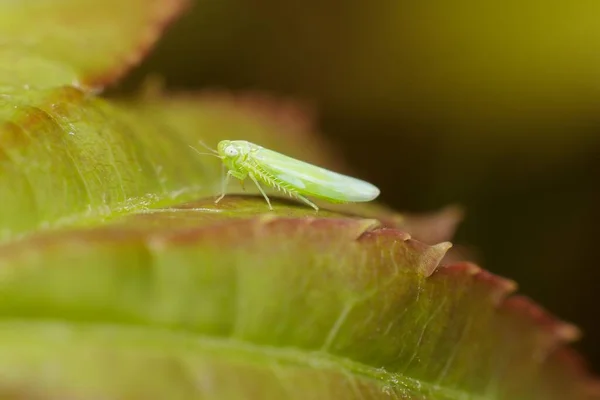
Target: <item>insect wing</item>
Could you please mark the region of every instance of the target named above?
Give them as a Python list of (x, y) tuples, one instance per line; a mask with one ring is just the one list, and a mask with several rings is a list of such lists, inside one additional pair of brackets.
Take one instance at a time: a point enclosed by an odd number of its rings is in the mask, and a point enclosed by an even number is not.
[(301, 194), (305, 194), (323, 199), (344, 202), (359, 202), (370, 201), (377, 197), (380, 192), (378, 188), (367, 182), (347, 176), (307, 163), (268, 149), (261, 148), (254, 153), (254, 157), (260, 168), (277, 179), (290, 185)]

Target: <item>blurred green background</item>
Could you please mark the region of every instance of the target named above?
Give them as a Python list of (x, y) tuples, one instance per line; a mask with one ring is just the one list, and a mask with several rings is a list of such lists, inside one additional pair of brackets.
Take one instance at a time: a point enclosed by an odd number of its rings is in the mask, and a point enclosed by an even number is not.
[(150, 57), (116, 91), (137, 91), (148, 74), (162, 74), (169, 90), (222, 89), (264, 91), (305, 102), (316, 110), (318, 128), (346, 159), (356, 175), (371, 181), (382, 188), (382, 200), (399, 211), (432, 211), (452, 203), (464, 206), (467, 214), (454, 242), (473, 247), (481, 267), (519, 282), (521, 293), (531, 297), (561, 318), (581, 326), (585, 336), (577, 345), (600, 372), (600, 289), (600, 264), (597, 255), (600, 221), (600, 5), (597, 0), (562, 1), (510, 0), (485, 2), (468, 0), (414, 2), (407, 0), (196, 0), (188, 13), (171, 28)]

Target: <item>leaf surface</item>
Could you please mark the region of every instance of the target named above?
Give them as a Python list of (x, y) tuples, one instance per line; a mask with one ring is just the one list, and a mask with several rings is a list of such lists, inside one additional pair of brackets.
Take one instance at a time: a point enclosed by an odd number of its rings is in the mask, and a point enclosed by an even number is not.
[(564, 343), (577, 337), (577, 329), (556, 320), (523, 298), (503, 299), (515, 286), (465, 263), (437, 269), (449, 246), (446, 241), (432, 246), (413, 240), (403, 229), (416, 232), (425, 241), (450, 237), (458, 214), (453, 208), (429, 218), (401, 216), (379, 206), (366, 205), (324, 208), (320, 213), (289, 200), (276, 198), (272, 214), (260, 196), (231, 194), (216, 206), (213, 200), (220, 181), (219, 160), (199, 156), (189, 147), (200, 139), (209, 143), (240, 136), (325, 166), (333, 162), (295, 119), (278, 120), (278, 108), (258, 112), (251, 102), (189, 96), (111, 103), (69, 87), (43, 91), (32, 91), (10, 99), (18, 108), (7, 107), (1, 134), (0, 186), (5, 204), (0, 210), (5, 243), (0, 248), (0, 320), (0, 388), (7, 398), (42, 393), (56, 398), (134, 395), (139, 398), (245, 398), (284, 398), (515, 399), (593, 399), (594, 383)]
[(4, 1), (0, 3), (0, 88), (4, 91), (25, 88), (45, 89), (70, 84), (100, 88), (116, 80), (147, 53), (167, 24), (188, 4), (189, 0), (107, 0), (103, 1), (89, 0), (63, 0), (41, 1), (24, 0), (20, 1)]
[(577, 329), (554, 318), (523, 297), (508, 297), (515, 285), (465, 262), (440, 266), (461, 213), (452, 207), (429, 217), (402, 216), (380, 205), (326, 206), (318, 213), (294, 201), (273, 197), (275, 210), (270, 213), (255, 189), (230, 194), (216, 206), (213, 200), (220, 187), (220, 160), (194, 152), (200, 139), (213, 147), (221, 139), (245, 139), (319, 165), (344, 172), (327, 146), (311, 136), (312, 125), (296, 108), (264, 97), (220, 95), (169, 95), (150, 93), (130, 100), (112, 101), (97, 97), (90, 89), (111, 83), (144, 54), (165, 25), (187, 2), (174, 0), (126, 1), (61, 0), (57, 1), (2, 2), (0, 12), (0, 199), (0, 398), (89, 399), (100, 398), (133, 399), (426, 399), (598, 399), (598, 385), (566, 344), (578, 336)]
[[(214, 146), (219, 140), (242, 137), (311, 161), (316, 160), (324, 166), (334, 164), (317, 143), (304, 140), (310, 132), (301, 131), (304, 127), (300, 118), (281, 118), (289, 114), (289, 107), (260, 112), (246, 104), (242, 96), (225, 101), (212, 95), (201, 98), (186, 97), (160, 100), (152, 99), (135, 102), (111, 103), (72, 87), (27, 91), (7, 98), (0, 109), (0, 190), (4, 204), (0, 211), (0, 239), (7, 239), (33, 230), (73, 224), (84, 225), (136, 211), (140, 211), (218, 193), (221, 181), (221, 161), (213, 157), (198, 155), (190, 146), (199, 147), (199, 139)], [(284, 130), (289, 138), (277, 139)], [(237, 184), (230, 189), (242, 191)], [(248, 187), (249, 192), (256, 192), (256, 188)]]
[[(437, 268), (450, 244), (426, 245), (395, 229), (383, 227), (375, 220), (329, 213), (315, 219), (307, 208), (279, 205), (277, 213), (254, 213), (265, 206), (261, 198), (233, 198), (222, 209), (214, 206), (211, 199), (169, 209), (124, 217), (102, 227), (40, 235), (5, 245), (0, 249), (1, 287), (0, 373), (2, 386), (14, 390), (42, 390), (56, 396), (121, 396), (128, 392), (136, 397), (159, 398), (169, 395), (181, 398), (274, 398), (463, 399), (588, 399), (591, 384), (566, 361), (575, 358), (563, 343), (578, 337), (576, 328), (553, 319), (526, 299), (506, 296), (515, 286), (468, 263)], [(54, 372), (40, 382), (41, 368), (50, 364)]]

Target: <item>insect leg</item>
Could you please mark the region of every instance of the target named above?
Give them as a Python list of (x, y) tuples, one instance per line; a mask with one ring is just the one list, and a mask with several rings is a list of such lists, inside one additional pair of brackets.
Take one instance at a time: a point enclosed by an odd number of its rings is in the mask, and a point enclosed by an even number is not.
[[(216, 204), (222, 200), (226, 194), (226, 192), (230, 177), (230, 171), (228, 171), (224, 178), (222, 180), (222, 186), (221, 195), (215, 200), (215, 204)], [(225, 167), (223, 167), (223, 173)]]
[(318, 212), (319, 210), (318, 206), (303, 196), (300, 195), (296, 193), (295, 196), (306, 204), (312, 207), (313, 208)]
[(269, 199), (265, 192), (263, 190), (258, 181), (251, 172), (249, 175), (250, 177), (254, 182), (265, 199), (267, 201), (269, 209), (272, 210), (273, 210)]
[[(247, 177), (247, 173), (236, 171), (228, 170), (226, 175), (222, 182), (222, 192), (218, 199), (216, 199), (215, 204), (216, 204), (225, 196), (230, 177), (233, 177), (239, 179), (243, 186), (243, 182), (246, 177)], [(223, 171), (226, 170), (224, 166)]]

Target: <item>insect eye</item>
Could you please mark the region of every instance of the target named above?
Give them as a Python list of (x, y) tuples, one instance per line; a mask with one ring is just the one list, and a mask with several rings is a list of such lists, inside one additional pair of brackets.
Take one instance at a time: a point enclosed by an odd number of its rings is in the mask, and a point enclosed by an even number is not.
[(230, 146), (225, 149), (225, 153), (229, 156), (234, 156), (238, 154), (237, 150), (233, 147)]

